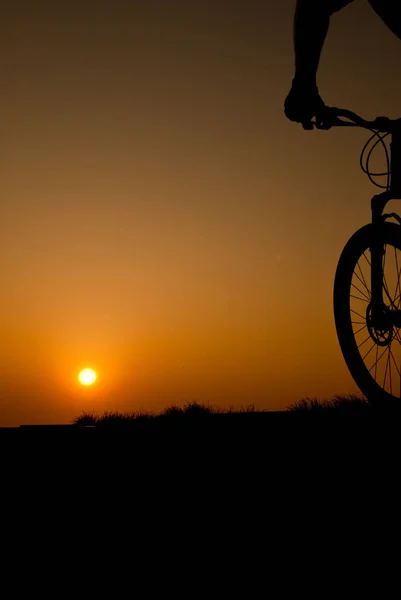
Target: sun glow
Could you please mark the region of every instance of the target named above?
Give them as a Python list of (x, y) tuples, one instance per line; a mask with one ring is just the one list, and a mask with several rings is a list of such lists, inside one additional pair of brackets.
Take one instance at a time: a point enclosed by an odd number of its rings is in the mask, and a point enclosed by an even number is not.
[(97, 374), (96, 373), (93, 369), (89, 368), (85, 368), (79, 373), (78, 378), (81, 384), (86, 386), (90, 386), (91, 385), (95, 382), (97, 378)]

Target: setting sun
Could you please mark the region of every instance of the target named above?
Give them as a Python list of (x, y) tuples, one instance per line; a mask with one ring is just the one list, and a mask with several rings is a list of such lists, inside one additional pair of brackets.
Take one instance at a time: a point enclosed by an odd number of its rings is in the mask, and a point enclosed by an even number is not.
[(81, 384), (87, 386), (91, 385), (96, 381), (97, 377), (96, 373), (93, 369), (87, 368), (82, 370), (79, 374), (78, 378)]

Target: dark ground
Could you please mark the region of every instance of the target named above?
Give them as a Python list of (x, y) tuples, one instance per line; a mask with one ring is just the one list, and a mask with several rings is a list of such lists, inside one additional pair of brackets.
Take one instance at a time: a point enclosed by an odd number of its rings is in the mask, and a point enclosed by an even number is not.
[[(28, 427), (0, 430), (3, 532), (9, 526), (20, 550), (29, 541), (32, 547), (30, 554), (40, 557), (45, 533), (51, 536), (46, 546), (69, 580), (76, 573), (91, 586), (104, 583), (104, 577), (109, 574), (111, 557), (118, 556), (118, 581), (126, 575), (137, 592), (141, 571), (138, 556), (152, 568), (147, 590), (159, 578), (165, 590), (184, 585), (187, 598), (195, 598), (204, 584), (207, 597), (237, 597), (239, 582), (244, 577), (246, 588), (239, 597), (256, 597), (250, 590), (256, 584), (257, 595), (281, 597), (289, 584), (295, 585), (295, 593), (318, 586), (318, 598), (330, 598), (339, 578), (357, 580), (356, 598), (369, 574), (368, 560), (372, 560), (377, 573), (376, 555), (392, 549), (399, 512), (398, 494), (400, 467), (400, 421), (392, 415), (372, 414), (357, 415), (282, 413), (220, 415), (178, 424), (143, 421), (136, 431), (128, 428)], [(108, 558), (103, 570), (98, 559), (91, 565), (93, 553)], [(77, 556), (82, 555), (82, 566), (73, 566)], [(346, 597), (351, 588), (342, 588), (341, 597)], [(214, 586), (217, 579), (223, 587), (218, 590)], [(22, 525), (23, 533), (16, 533), (16, 527)], [(272, 583), (280, 571), (279, 584)], [(60, 552), (67, 556), (60, 564)], [(35, 534), (28, 533), (34, 524)]]
[(282, 411), (282, 412), (214, 414), (194, 417), (138, 419), (127, 423), (107, 423), (94, 427), (81, 427), (73, 425), (22, 426), (18, 428), (0, 428), (0, 449), (8, 461), (22, 457), (27, 463), (42, 452), (47, 461), (52, 462), (63, 456), (79, 465), (88, 456), (94, 457), (94, 464), (104, 458), (116, 460), (116, 465), (128, 464), (138, 470), (145, 468), (148, 462), (155, 460), (160, 467), (166, 463), (173, 469), (187, 462), (195, 471), (198, 464), (207, 461), (211, 472), (219, 469), (218, 462), (224, 459), (228, 467), (247, 463), (249, 469), (258, 468), (265, 470), (268, 465), (286, 462), (293, 467), (317, 469), (327, 461), (349, 462), (356, 458), (365, 464), (384, 453), (395, 459), (397, 455), (395, 448), (399, 445), (401, 425), (400, 414), (371, 411), (359, 414), (341, 414), (335, 411), (316, 413)]

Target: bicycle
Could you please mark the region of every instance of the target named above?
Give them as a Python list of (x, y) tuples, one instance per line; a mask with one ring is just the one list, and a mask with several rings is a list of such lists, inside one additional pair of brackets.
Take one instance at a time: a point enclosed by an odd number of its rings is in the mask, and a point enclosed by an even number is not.
[[(335, 326), (340, 347), (347, 366), (354, 380), (363, 394), (371, 403), (383, 405), (401, 399), (401, 217), (395, 213), (384, 214), (384, 208), (390, 200), (401, 199), (401, 119), (392, 120), (386, 117), (379, 117), (372, 121), (365, 120), (354, 112), (345, 109), (329, 108), (326, 120), (312, 123), (318, 129), (329, 129), (336, 126), (361, 127), (371, 130), (373, 134), (362, 150), (360, 161), (361, 168), (373, 183), (386, 190), (371, 199), (372, 221), (355, 232), (347, 242), (340, 256), (335, 274), (333, 298)], [(373, 151), (380, 142), (386, 151), (387, 172), (373, 173), (369, 172), (369, 161)], [(373, 180), (374, 176), (388, 176), (386, 185), (379, 184)], [(368, 155), (365, 168), (363, 159), (370, 142), (376, 138), (375, 142)], [(386, 145), (384, 139), (391, 135), (390, 151)]]

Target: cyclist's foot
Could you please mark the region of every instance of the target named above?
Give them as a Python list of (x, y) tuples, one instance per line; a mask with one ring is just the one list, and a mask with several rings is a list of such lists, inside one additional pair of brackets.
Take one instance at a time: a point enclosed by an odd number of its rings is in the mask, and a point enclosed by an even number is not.
[(321, 120), (328, 108), (320, 96), (316, 86), (309, 86), (300, 84), (293, 81), (292, 87), (284, 103), (284, 111), (287, 118), (292, 121), (301, 123), (304, 129), (313, 129), (312, 120), (315, 116), (317, 121)]

